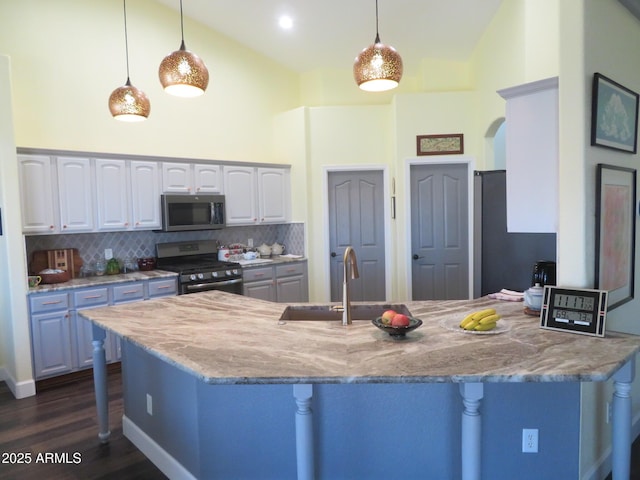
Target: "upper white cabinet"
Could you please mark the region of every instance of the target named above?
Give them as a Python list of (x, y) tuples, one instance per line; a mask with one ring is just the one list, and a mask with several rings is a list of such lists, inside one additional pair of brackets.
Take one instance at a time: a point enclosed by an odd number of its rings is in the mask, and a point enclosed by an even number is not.
[(188, 194), (207, 193), (222, 193), (222, 181), (221, 168), (219, 165), (207, 164), (199, 164), (168, 162), (162, 162), (162, 181), (164, 193), (184, 193)]
[(93, 190), (90, 159), (86, 158), (66, 157), (57, 157), (58, 193), (60, 204), (60, 219), (62, 232), (84, 232), (93, 230), (94, 226), (93, 215)]
[(130, 160), (126, 158), (94, 158), (31, 154), (18, 154), (23, 233), (28, 234), (136, 230), (153, 230), (161, 228), (161, 194), (167, 192), (190, 194), (220, 194), (225, 190), (227, 225), (249, 225), (265, 223), (283, 223), (289, 221), (291, 208), (290, 170), (286, 167), (264, 167), (237, 165), (222, 166), (217, 164), (144, 160)]
[(160, 227), (160, 196), (159, 170), (157, 162), (137, 161), (130, 161), (118, 159), (111, 160), (95, 159), (95, 167), (98, 221), (98, 230), (154, 229)]
[(514, 232), (556, 233), (557, 229), (558, 195), (558, 129), (558, 77), (547, 79), (497, 91), (506, 101), (506, 145), (507, 231)]
[(233, 166), (225, 166), (223, 170), (227, 221), (227, 225), (240, 224), (279, 223), (288, 221), (290, 217), (290, 178), (289, 169), (283, 168), (272, 168)]
[(257, 223), (258, 219), (257, 206), (257, 192), (256, 169), (252, 167), (232, 166), (225, 166), (223, 170), (225, 191), (226, 225), (239, 224), (250, 224)]
[(161, 227), (159, 163), (150, 161), (130, 161), (130, 167), (132, 210), (132, 223), (131, 228), (136, 229), (156, 229)]
[(18, 155), (21, 199), (23, 233), (44, 233), (55, 232), (57, 223), (55, 215), (56, 209), (54, 201), (53, 186), (54, 182), (52, 168), (51, 158), (47, 156), (35, 155)]
[(288, 169), (278, 168), (257, 168), (258, 182), (258, 204), (259, 218), (261, 223), (268, 223), (285, 222), (289, 220), (290, 216), (290, 206), (291, 202), (290, 195), (290, 173)]
[(129, 192), (127, 174), (127, 165), (125, 160), (111, 160), (95, 159), (95, 166), (96, 187), (97, 203), (97, 225), (98, 229), (125, 229), (129, 227), (130, 223), (129, 215), (130, 209)]

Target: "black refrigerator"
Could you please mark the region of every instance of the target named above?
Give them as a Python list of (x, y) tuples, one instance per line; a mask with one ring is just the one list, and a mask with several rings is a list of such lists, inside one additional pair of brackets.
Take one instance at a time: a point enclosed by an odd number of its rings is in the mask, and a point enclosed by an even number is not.
[(533, 268), (536, 261), (556, 261), (556, 233), (508, 233), (506, 222), (506, 170), (474, 171), (474, 298), (497, 292), (504, 288), (523, 292), (531, 286)]

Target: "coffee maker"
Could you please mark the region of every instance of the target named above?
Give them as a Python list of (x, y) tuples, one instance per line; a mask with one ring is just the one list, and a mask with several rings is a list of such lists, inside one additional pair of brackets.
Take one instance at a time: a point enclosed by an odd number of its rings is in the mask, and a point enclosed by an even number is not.
[(543, 287), (546, 285), (556, 285), (556, 261), (548, 261), (542, 260), (536, 262), (533, 268), (531, 286), (535, 286), (537, 284)]

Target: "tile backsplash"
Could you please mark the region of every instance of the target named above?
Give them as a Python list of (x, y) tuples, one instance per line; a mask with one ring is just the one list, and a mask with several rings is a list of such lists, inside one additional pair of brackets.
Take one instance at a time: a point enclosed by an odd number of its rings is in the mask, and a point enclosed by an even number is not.
[(119, 259), (149, 257), (155, 257), (155, 244), (160, 243), (197, 240), (217, 240), (222, 246), (234, 243), (246, 244), (251, 237), (256, 247), (263, 243), (270, 244), (277, 242), (286, 246), (285, 253), (304, 255), (305, 236), (305, 228), (304, 223), (290, 223), (284, 224), (245, 226), (234, 226), (219, 230), (190, 232), (174, 232), (170, 233), (149, 231), (129, 232), (107, 232), (29, 236), (25, 237), (26, 249), (29, 262), (34, 251), (56, 249), (77, 248), (84, 263), (91, 263), (104, 258), (104, 249), (112, 248), (114, 257)]

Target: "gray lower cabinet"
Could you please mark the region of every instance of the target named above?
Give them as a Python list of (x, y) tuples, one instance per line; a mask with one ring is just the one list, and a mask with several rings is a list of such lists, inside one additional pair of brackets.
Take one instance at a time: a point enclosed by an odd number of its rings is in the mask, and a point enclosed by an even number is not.
[(71, 320), (69, 310), (69, 302), (67, 294), (56, 293), (31, 297), (30, 306), (31, 311), (32, 345), (34, 365), (36, 372), (36, 378), (64, 374), (72, 371), (74, 367), (73, 363), (73, 350), (71, 340)]
[[(172, 277), (67, 290), (54, 293), (31, 294), (29, 298), (34, 372), (36, 380), (72, 372), (92, 366), (93, 357), (92, 336), (92, 323), (77, 315), (79, 310), (94, 308), (155, 298), (177, 294), (177, 279)], [(120, 361), (120, 339), (108, 332), (105, 342), (105, 354), (108, 362)]]
[(308, 285), (307, 264), (304, 260), (303, 262), (291, 262), (263, 267), (247, 268), (243, 269), (243, 294), (250, 297), (270, 301), (286, 303), (297, 303), (309, 301)]

